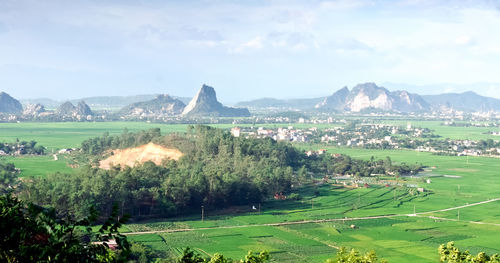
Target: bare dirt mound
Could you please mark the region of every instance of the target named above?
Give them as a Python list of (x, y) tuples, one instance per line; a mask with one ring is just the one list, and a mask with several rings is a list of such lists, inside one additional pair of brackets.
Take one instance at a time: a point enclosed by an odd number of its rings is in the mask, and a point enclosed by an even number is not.
[(152, 143), (151, 143), (137, 147), (117, 150), (113, 150), (113, 155), (112, 155), (106, 159), (101, 161), (99, 166), (100, 168), (109, 170), (112, 166), (116, 166), (116, 165), (133, 167), (137, 164), (141, 164), (148, 161), (151, 161), (157, 165), (158, 165), (165, 159), (170, 159), (177, 160), (183, 156), (183, 153), (177, 149), (173, 148), (168, 148)]

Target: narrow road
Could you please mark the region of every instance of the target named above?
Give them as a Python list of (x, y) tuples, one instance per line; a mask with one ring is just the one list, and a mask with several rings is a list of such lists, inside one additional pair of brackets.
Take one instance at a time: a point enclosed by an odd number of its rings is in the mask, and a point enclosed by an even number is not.
[(468, 207), (475, 206), (492, 202), (499, 201), (500, 199), (500, 198), (496, 198), (492, 199), (475, 203), (465, 205), (454, 207), (438, 210), (431, 211), (418, 213), (416, 214), (419, 215), (432, 213), (443, 212), (448, 211), (455, 210)]
[[(328, 219), (310, 220), (287, 222), (260, 224), (235, 225), (231, 226), (221, 226), (198, 228), (170, 229), (164, 230), (146, 231), (136, 232), (122, 233), (125, 235), (155, 234), (162, 233), (167, 233), (184, 232), (201, 230), (224, 229), (246, 228), (249, 227), (276, 226), (281, 226), (303, 224), (315, 223), (336, 222), (341, 222), (361, 220), (366, 220), (386, 218), (397, 217), (412, 217), (416, 216), (421, 217), (427, 217), (432, 219), (436, 219), (452, 221), (458, 221), (454, 219), (449, 219), (431, 216), (423, 216), (426, 214), (442, 212), (454, 210), (469, 207), (480, 205), (492, 202), (499, 201), (500, 198), (492, 199), (470, 204), (426, 212), (422, 212), (414, 214), (393, 214), (374, 216), (343, 218)], [(484, 224), (491, 225), (500, 226), (500, 224), (479, 222), (475, 221), (463, 221), (466, 222), (476, 224)]]

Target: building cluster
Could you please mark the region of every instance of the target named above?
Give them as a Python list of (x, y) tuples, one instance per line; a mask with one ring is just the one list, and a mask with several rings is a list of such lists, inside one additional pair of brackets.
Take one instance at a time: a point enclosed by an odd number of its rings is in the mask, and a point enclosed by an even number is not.
[(307, 142), (311, 139), (309, 139), (317, 130), (317, 128), (301, 129), (294, 128), (293, 126), (288, 126), (287, 128), (283, 128), (269, 129), (262, 127), (255, 128), (253, 127), (247, 128), (243, 128), (235, 127), (231, 129), (231, 133), (234, 137), (238, 137), (243, 136), (246, 138), (271, 138), (277, 141)]
[(417, 147), (415, 151), (425, 152), (440, 153), (461, 156), (482, 156), (480, 155), (496, 156), (500, 155), (500, 146), (498, 142), (494, 142), (493, 141), (494, 145), (488, 146), (481, 146), (478, 141), (468, 140), (447, 140), (440, 144), (434, 145), (430, 145), (430, 143), (426, 143), (426, 145)]
[(416, 138), (423, 137), (430, 134), (430, 130), (423, 128), (418, 128), (414, 127), (409, 123), (405, 129), (395, 125), (375, 124), (362, 124), (352, 129), (347, 129), (343, 127), (339, 127), (327, 129), (324, 130), (324, 134), (320, 137), (320, 141), (324, 143), (333, 143), (339, 146), (361, 147), (370, 146), (384, 146), (384, 148), (392, 148), (396, 149), (400, 148), (401, 138), (407, 138), (411, 137)]

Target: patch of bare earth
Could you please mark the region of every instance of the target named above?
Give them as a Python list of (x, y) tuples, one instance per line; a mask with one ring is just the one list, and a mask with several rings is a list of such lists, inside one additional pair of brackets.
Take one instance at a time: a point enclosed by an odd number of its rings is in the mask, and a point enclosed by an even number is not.
[(103, 169), (109, 170), (113, 166), (118, 166), (116, 165), (134, 167), (135, 165), (144, 163), (148, 161), (151, 161), (157, 165), (159, 165), (163, 160), (168, 159), (179, 160), (184, 154), (177, 149), (164, 147), (153, 143), (148, 143), (148, 144), (133, 148), (121, 149), (112, 151), (112, 155), (106, 159), (101, 161), (99, 167)]

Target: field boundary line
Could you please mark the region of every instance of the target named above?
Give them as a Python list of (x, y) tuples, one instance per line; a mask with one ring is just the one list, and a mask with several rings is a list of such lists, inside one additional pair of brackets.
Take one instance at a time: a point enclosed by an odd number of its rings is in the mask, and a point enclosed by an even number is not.
[(489, 225), (496, 226), (500, 226), (500, 223), (494, 223), (486, 222), (474, 221), (460, 220), (452, 218), (448, 218), (432, 216), (423, 216), (417, 215), (417, 217), (428, 218), (437, 220), (450, 221), (459, 222), (463, 222), (472, 224)]
[(500, 199), (500, 198), (493, 198), (495, 199), (491, 199), (479, 202), (454, 207), (443, 209), (431, 211), (425, 212), (420, 212), (415, 214), (418, 215), (433, 213), (444, 212), (448, 211), (455, 210), (468, 207), (475, 206), (492, 202), (499, 201)]

